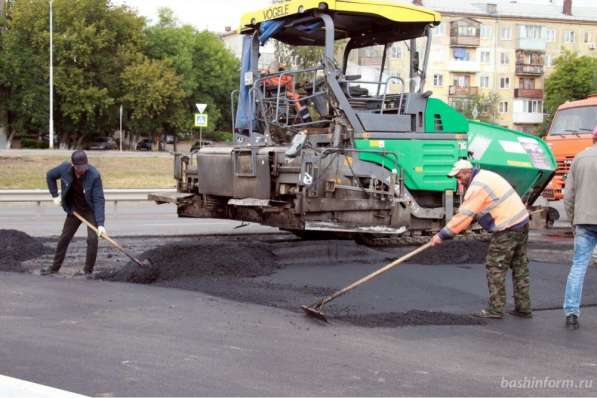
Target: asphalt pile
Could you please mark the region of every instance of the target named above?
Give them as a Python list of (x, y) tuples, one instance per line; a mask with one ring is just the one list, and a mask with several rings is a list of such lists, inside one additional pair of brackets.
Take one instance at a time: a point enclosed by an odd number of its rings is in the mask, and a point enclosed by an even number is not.
[(38, 257), (51, 251), (44, 246), (42, 242), (37, 239), (32, 237), (25, 233), (17, 230), (0, 229), (0, 271), (17, 272), (26, 272), (26, 268), (22, 267), (21, 262), (27, 260)]
[(162, 246), (145, 252), (140, 256), (140, 260), (149, 260), (150, 266), (142, 267), (132, 262), (119, 269), (98, 273), (97, 278), (112, 281), (146, 284), (158, 284), (164, 282), (181, 281), (186, 285), (191, 286), (203, 280), (233, 279), (248, 278), (272, 274), (278, 267), (274, 256), (267, 246), (258, 242), (252, 243), (235, 242), (231, 243), (218, 243), (191, 244), (174, 244)]
[[(142, 261), (147, 260), (152, 265), (143, 267), (131, 262), (122, 267), (99, 273), (95, 277), (103, 280), (144, 284), (198, 291), (227, 299), (287, 309), (296, 312), (301, 312), (300, 305), (331, 294), (337, 289), (312, 284), (326, 284), (314, 278), (309, 284), (309, 277), (302, 282), (285, 279), (277, 279), (275, 274), (285, 268), (309, 266), (311, 257), (320, 258), (325, 263), (331, 261), (328, 253), (321, 253), (321, 244), (298, 242), (290, 247), (287, 242), (281, 243), (282, 250), (279, 242), (225, 240), (213, 241), (198, 238), (196, 241), (167, 244), (147, 251), (139, 256)], [(353, 311), (346, 308), (339, 309), (332, 305), (329, 309), (329, 316), (334, 321), (367, 327), (391, 327), (429, 325), (483, 325), (484, 321), (468, 315), (416, 310), (406, 312), (366, 313)], [(413, 263), (431, 265), (484, 262), (487, 242), (455, 242), (446, 243), (422, 253), (412, 260)], [(401, 255), (413, 249), (411, 246), (391, 250), (392, 256)], [(297, 263), (283, 261), (293, 255), (303, 259)], [(381, 258), (389, 253), (385, 250), (376, 254)], [(365, 259), (375, 255), (373, 250)], [(341, 245), (343, 251), (348, 249)], [(283, 257), (278, 258), (274, 252)]]
[(387, 313), (367, 314), (361, 315), (355, 314), (339, 315), (332, 318), (332, 319), (349, 323), (365, 327), (394, 327), (411, 326), (434, 325), (485, 325), (487, 322), (483, 319), (475, 317), (471, 315), (446, 313), (442, 312), (411, 310), (411, 311), (400, 313)]

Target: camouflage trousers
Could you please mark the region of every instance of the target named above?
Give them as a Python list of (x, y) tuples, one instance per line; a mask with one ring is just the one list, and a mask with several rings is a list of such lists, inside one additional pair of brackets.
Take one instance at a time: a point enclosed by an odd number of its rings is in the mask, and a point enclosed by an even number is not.
[(506, 276), (509, 269), (512, 269), (512, 273), (515, 307), (519, 312), (531, 312), (531, 304), (529, 288), (529, 276), (527, 252), (528, 234), (528, 224), (522, 231), (507, 231), (497, 232), (493, 234), (489, 245), (486, 261), (486, 270), (489, 292), (489, 303), (487, 309), (489, 312), (503, 314), (506, 301)]

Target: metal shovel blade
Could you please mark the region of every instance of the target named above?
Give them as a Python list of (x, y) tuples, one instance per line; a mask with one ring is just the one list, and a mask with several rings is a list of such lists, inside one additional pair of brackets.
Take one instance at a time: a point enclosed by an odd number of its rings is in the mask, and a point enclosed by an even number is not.
[(127, 255), (132, 263), (134, 263), (140, 267), (143, 268), (149, 268), (153, 266), (152, 262), (148, 259), (141, 260), (133, 256), (128, 253), (124, 252), (125, 255)]
[(142, 261), (137, 260), (135, 263), (142, 268), (149, 267), (153, 266), (152, 265), (151, 261), (148, 259), (146, 259)]
[(325, 322), (326, 322), (327, 324), (328, 320), (324, 314), (319, 310), (320, 307), (316, 305), (310, 306), (302, 305), (301, 307), (307, 315)]
[(430, 241), (407, 254), (379, 269), (367, 275), (347, 286), (328, 296), (316, 303), (309, 306), (301, 306), (301, 307), (307, 315), (323, 321), (328, 322), (326, 317), (321, 310), (322, 306), (363, 284), (377, 276), (396, 266), (426, 249), (432, 246), (432, 242)]

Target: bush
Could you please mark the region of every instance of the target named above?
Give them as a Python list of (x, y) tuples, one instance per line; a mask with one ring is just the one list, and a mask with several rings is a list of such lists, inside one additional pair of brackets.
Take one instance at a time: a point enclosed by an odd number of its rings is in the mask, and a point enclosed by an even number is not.
[(215, 141), (221, 142), (228, 141), (232, 141), (233, 137), (233, 136), (231, 132), (219, 131), (215, 132), (204, 133), (203, 135), (203, 139), (209, 139)]
[(20, 140), (21, 146), (22, 148), (31, 149), (44, 149), (48, 148), (48, 143), (35, 139), (29, 138), (23, 138)]

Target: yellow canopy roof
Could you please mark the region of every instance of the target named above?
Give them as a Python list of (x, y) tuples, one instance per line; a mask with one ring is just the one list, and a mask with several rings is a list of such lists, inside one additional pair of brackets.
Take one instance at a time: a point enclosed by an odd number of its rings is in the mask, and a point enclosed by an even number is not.
[[(244, 34), (252, 33), (262, 22), (280, 19), (294, 20), (308, 16), (315, 10), (320, 10), (331, 15), (334, 20), (336, 30), (335, 39), (352, 38), (359, 39), (364, 45), (373, 44), (385, 41), (396, 41), (420, 36), (423, 27), (429, 24), (438, 25), (441, 20), (440, 14), (427, 8), (406, 4), (380, 0), (290, 0), (258, 11), (244, 14), (241, 18), (241, 25), (239, 31)], [(324, 41), (323, 33), (311, 32), (307, 34), (292, 29), (273, 35), (276, 39), (292, 45), (322, 45)]]
[(385, 18), (392, 21), (399, 22), (422, 22), (439, 24), (441, 17), (439, 13), (429, 9), (412, 5), (379, 0), (290, 0), (286, 2), (273, 5), (267, 8), (254, 12), (245, 13), (241, 18), (241, 32), (248, 29), (257, 24), (266, 21), (289, 16), (293, 14), (300, 14), (310, 10), (319, 9), (321, 4), (325, 4), (328, 10), (335, 10), (343, 13), (370, 14)]

